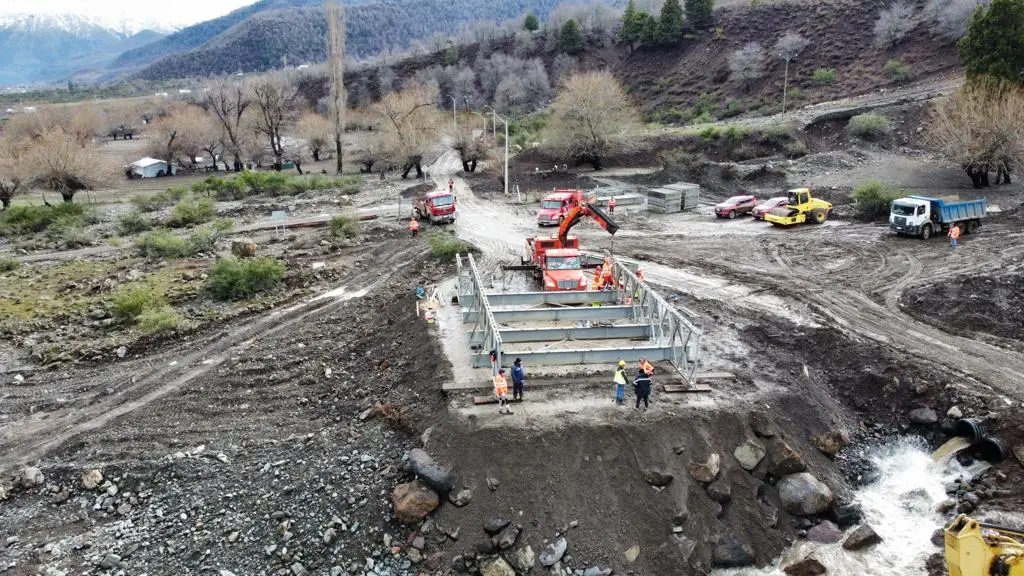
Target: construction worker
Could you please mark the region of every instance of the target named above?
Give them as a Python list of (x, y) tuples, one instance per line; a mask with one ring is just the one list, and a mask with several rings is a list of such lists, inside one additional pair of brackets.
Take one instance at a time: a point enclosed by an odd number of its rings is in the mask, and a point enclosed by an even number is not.
[(609, 258), (605, 258), (604, 262), (601, 269), (602, 284), (605, 286), (611, 287), (615, 285), (614, 284), (612, 274), (612, 267), (611, 262)]
[(635, 274), (639, 280), (643, 281), (644, 280), (644, 276), (642, 270), (638, 267), (635, 272)]
[(415, 217), (411, 217), (410, 221), (408, 226), (412, 236), (415, 237), (418, 235), (419, 229), (419, 222)]
[(636, 397), (635, 409), (639, 410), (641, 400), (644, 402), (644, 410), (649, 409), (649, 398), (652, 386), (652, 381), (649, 374), (641, 367), (634, 381), (633, 386)]
[(521, 358), (516, 358), (513, 364), (511, 373), (513, 388), (513, 401), (521, 401), (523, 398), (523, 393), (525, 381), (525, 372), (522, 363)]
[(454, 181), (451, 177), (448, 181), (449, 191), (451, 193), (455, 192), (454, 191)]
[(652, 364), (645, 358), (641, 357), (639, 361), (639, 370), (644, 373), (649, 377), (653, 375), (654, 368)]
[(615, 197), (611, 196), (609, 199), (608, 204), (609, 214), (613, 214), (615, 209), (616, 203)]
[(951, 248), (956, 248), (958, 244), (958, 240), (960, 236), (961, 232), (958, 224), (955, 224), (950, 227), (948, 234), (947, 234), (950, 239)]
[(502, 367), (494, 377), (494, 388), (495, 394), (498, 400), (499, 408), (499, 414), (510, 414), (512, 413), (507, 404), (508, 402), (508, 387), (505, 375), (505, 369)]
[(621, 359), (618, 363), (614, 376), (615, 389), (616, 393), (614, 402), (618, 405), (624, 405), (624, 394), (625, 386), (628, 380), (625, 373), (626, 367), (626, 362)]

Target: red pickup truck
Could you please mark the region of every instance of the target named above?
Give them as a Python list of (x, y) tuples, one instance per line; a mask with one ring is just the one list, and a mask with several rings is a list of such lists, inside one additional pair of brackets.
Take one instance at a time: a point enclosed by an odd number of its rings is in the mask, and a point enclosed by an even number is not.
[(565, 192), (556, 192), (548, 195), (542, 200), (540, 209), (537, 214), (537, 224), (540, 226), (557, 226), (561, 224), (569, 210), (574, 206), (573, 199), (573, 192), (569, 191)]
[(436, 190), (425, 194), (417, 198), (414, 205), (415, 215), (416, 219), (428, 218), (430, 222), (435, 224), (444, 223), (451, 223), (455, 221), (457, 213), (457, 200), (455, 196), (448, 191), (440, 190)]

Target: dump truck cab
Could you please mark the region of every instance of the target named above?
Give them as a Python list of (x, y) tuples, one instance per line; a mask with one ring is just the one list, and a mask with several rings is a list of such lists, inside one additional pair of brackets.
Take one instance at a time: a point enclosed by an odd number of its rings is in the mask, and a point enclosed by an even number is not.
[(570, 191), (560, 191), (545, 196), (541, 202), (541, 207), (538, 211), (536, 217), (538, 226), (558, 226), (563, 222), (567, 214), (575, 204), (574, 194)]
[(809, 222), (817, 224), (821, 224), (826, 221), (832, 210), (832, 204), (826, 201), (814, 198), (809, 188), (796, 188), (788, 191), (787, 196), (788, 200), (786, 205), (769, 211), (765, 216), (765, 220), (777, 226), (789, 226)]
[(583, 274), (580, 251), (576, 248), (560, 248), (545, 251), (541, 258), (540, 267), (544, 291), (553, 291), (585, 290), (588, 284)]
[(435, 224), (444, 223), (450, 223), (455, 221), (457, 210), (457, 198), (451, 193), (444, 190), (438, 190), (429, 192), (417, 199), (415, 205), (415, 215), (417, 219), (428, 218), (430, 222)]

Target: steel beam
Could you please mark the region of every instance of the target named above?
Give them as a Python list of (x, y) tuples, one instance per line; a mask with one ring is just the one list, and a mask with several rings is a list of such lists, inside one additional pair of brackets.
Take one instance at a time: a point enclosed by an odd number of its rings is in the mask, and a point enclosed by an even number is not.
[[(502, 329), (500, 332), (503, 343), (544, 342), (566, 340), (632, 339), (649, 339), (651, 332), (650, 325), (632, 324), (624, 325), (584, 327), (571, 327)], [(476, 338), (474, 344), (480, 343), (480, 338)]]
[[(640, 346), (606, 349), (543, 350), (537, 351), (525, 351), (504, 350), (505, 357), (520, 357), (525, 365), (564, 365), (587, 364), (609, 364), (609, 372), (617, 361), (622, 360), (632, 363), (643, 357), (651, 361), (670, 361), (673, 357), (673, 351), (671, 347), (652, 346)], [(473, 354), (473, 367), (486, 367), (491, 364), (488, 353)]]
[[(632, 308), (629, 306), (587, 306), (574, 308), (519, 308), (500, 310), (491, 310), (492, 317), (496, 322), (545, 321), (573, 321), (590, 320), (595, 321), (631, 318)], [(476, 322), (478, 313), (471, 311), (464, 314), (464, 322)]]
[(619, 298), (615, 291), (551, 291), (548, 292), (496, 293), (486, 293), (486, 298), (492, 308), (507, 306), (534, 306), (546, 304), (568, 305), (579, 304), (589, 304), (593, 302), (608, 303), (614, 303)]

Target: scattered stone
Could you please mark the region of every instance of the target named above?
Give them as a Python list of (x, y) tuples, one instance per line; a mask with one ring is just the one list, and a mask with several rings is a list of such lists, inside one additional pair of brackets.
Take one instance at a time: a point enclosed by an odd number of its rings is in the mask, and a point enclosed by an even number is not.
[(233, 543), (237, 542), (240, 537), (240, 532), (238, 531), (233, 531), (228, 535), (227, 539), (229, 543)]
[(734, 450), (734, 456), (744, 470), (750, 471), (756, 468), (766, 454), (766, 449), (762, 444), (754, 440), (748, 439)]
[(424, 450), (416, 448), (409, 452), (409, 463), (410, 471), (424, 480), (430, 487), (443, 494), (449, 493), (453, 489), (455, 481), (455, 477), (451, 470), (440, 465), (429, 455)]
[(880, 543), (883, 539), (867, 524), (863, 524), (852, 532), (843, 543), (843, 548), (852, 551), (857, 551)]
[(824, 543), (833, 543), (838, 542), (843, 538), (843, 533), (835, 523), (825, 520), (807, 531), (807, 539), (813, 542)]
[(117, 513), (122, 516), (127, 516), (132, 510), (132, 505), (127, 502), (123, 502), (117, 509)]
[(716, 453), (711, 453), (705, 461), (701, 462), (697, 462), (691, 461), (688, 468), (691, 475), (694, 479), (705, 484), (713, 482), (717, 476), (720, 470), (720, 456)]
[(546, 567), (551, 567), (562, 559), (567, 549), (567, 540), (563, 537), (558, 539), (547, 547), (545, 550), (540, 553), (539, 558), (540, 563)]
[(777, 486), (780, 500), (784, 509), (789, 513), (808, 516), (823, 513), (832, 503), (833, 495), (828, 486), (823, 483), (807, 471), (795, 474), (789, 475), (780, 480)]
[(122, 559), (119, 555), (111, 553), (105, 555), (102, 559), (100, 563), (100, 567), (105, 569), (110, 570), (117, 568), (120, 564)]
[(490, 491), (496, 491), (500, 484), (499, 480), (496, 478), (488, 476), (486, 479), (487, 486)]
[(257, 247), (256, 243), (247, 239), (242, 239), (240, 240), (233, 240), (231, 244), (231, 253), (238, 258), (248, 258), (256, 256)]
[(119, 346), (121, 347), (117, 348), (115, 353), (118, 358), (124, 358), (127, 354), (127, 348), (124, 346)]
[(934, 546), (939, 547), (944, 547), (945, 540), (943, 535), (945, 534), (944, 529), (940, 528), (934, 531), (930, 539), (930, 541)]
[(640, 549), (639, 545), (634, 545), (626, 550), (624, 555), (628, 563), (632, 563), (636, 561), (640, 553)]
[(94, 469), (83, 472), (82, 479), (83, 487), (87, 490), (94, 490), (103, 483), (103, 477), (102, 472), (98, 469)]
[(30, 466), (23, 469), (19, 480), (21, 485), (25, 488), (31, 488), (42, 485), (45, 481), (45, 477), (39, 468)]
[(839, 430), (834, 430), (812, 437), (812, 441), (817, 448), (823, 453), (828, 456), (833, 457), (838, 454), (840, 450), (850, 445), (851, 441), (850, 437), (845, 431)]
[(13, 379), (15, 384), (19, 384), (23, 383), (25, 379), (23, 375), (21, 374), (16, 374)]
[(599, 567), (590, 567), (583, 571), (583, 576), (609, 576), (613, 573), (613, 569), (603, 569)]
[(514, 570), (502, 557), (497, 557), (482, 564), (481, 569), (481, 576), (517, 576)]
[(689, 515), (689, 510), (685, 507), (685, 503), (675, 510), (673, 517), (673, 526), (681, 526), (686, 523)]
[(707, 486), (707, 493), (711, 499), (723, 505), (728, 503), (731, 499), (731, 482), (726, 478), (720, 478)]
[(929, 425), (938, 423), (939, 419), (937, 413), (932, 408), (918, 408), (909, 412), (908, 416), (911, 423), (918, 425)]
[(1013, 452), (1020, 465), (1024, 466), (1024, 444), (1014, 446)]
[(6, 538), (6, 542), (5, 543), (6, 547), (14, 546), (20, 542), (20, 538), (16, 536), (11, 536)]
[(333, 526), (324, 531), (322, 538), (325, 545), (331, 545), (337, 538), (337, 532)]
[(957, 507), (957, 502), (953, 499), (945, 499), (936, 506), (936, 510), (941, 513), (946, 513), (952, 510)]
[(649, 484), (656, 487), (664, 487), (671, 483), (674, 478), (672, 474), (653, 469), (647, 469), (642, 471), (643, 479)]
[(686, 450), (686, 446), (684, 445), (678, 445), (673, 448), (673, 450), (676, 455), (680, 455), (684, 453)]
[(842, 529), (855, 525), (861, 522), (863, 516), (863, 512), (860, 506), (856, 504), (844, 503), (836, 503), (833, 507), (830, 513), (831, 519)]
[(783, 571), (790, 576), (820, 576), (827, 572), (826, 568), (813, 556), (809, 556), (801, 560), (783, 567)]
[(772, 440), (768, 449), (769, 465), (768, 472), (777, 478), (806, 471), (807, 467), (800, 455), (784, 441), (780, 437)]
[(407, 557), (411, 563), (416, 564), (420, 563), (423, 559), (422, 552), (414, 548), (410, 548), (406, 553)]
[(218, 576), (236, 576), (234, 573), (228, 570), (220, 569), (222, 570), (219, 570)]
[(962, 409), (957, 406), (953, 406), (947, 411), (946, 415), (950, 418), (955, 420), (963, 418), (963, 413)]
[(755, 561), (755, 554), (751, 545), (745, 542), (735, 535), (729, 535), (713, 549), (713, 562), (714, 566), (724, 568), (731, 568), (742, 567), (752, 565)]
[(750, 423), (751, 427), (757, 436), (765, 438), (770, 438), (779, 436), (779, 429), (771, 419), (766, 415), (760, 412), (750, 413)]
[(492, 542), (499, 551), (503, 551), (509, 549), (515, 544), (520, 532), (520, 528), (514, 524), (509, 524), (497, 535), (492, 538)]
[(301, 562), (294, 562), (290, 567), (291, 573), (292, 571), (293, 576), (307, 576), (308, 572)]
[(425, 547), (426, 543), (424, 536), (416, 536), (411, 543), (412, 548), (422, 551)]
[(537, 559), (532, 547), (528, 545), (513, 552), (507, 553), (507, 560), (516, 571), (521, 574), (527, 574), (534, 568)]
[(422, 520), (439, 506), (439, 496), (427, 484), (420, 480), (400, 484), (393, 490), (392, 497), (397, 519), (404, 524), (414, 524)]
[(497, 534), (503, 530), (507, 526), (512, 522), (510, 520), (499, 516), (495, 516), (487, 519), (483, 524), (483, 528), (486, 533), (492, 536)]
[(472, 491), (469, 489), (463, 489), (457, 492), (449, 492), (448, 499), (455, 507), (463, 507), (469, 504), (472, 499)]

